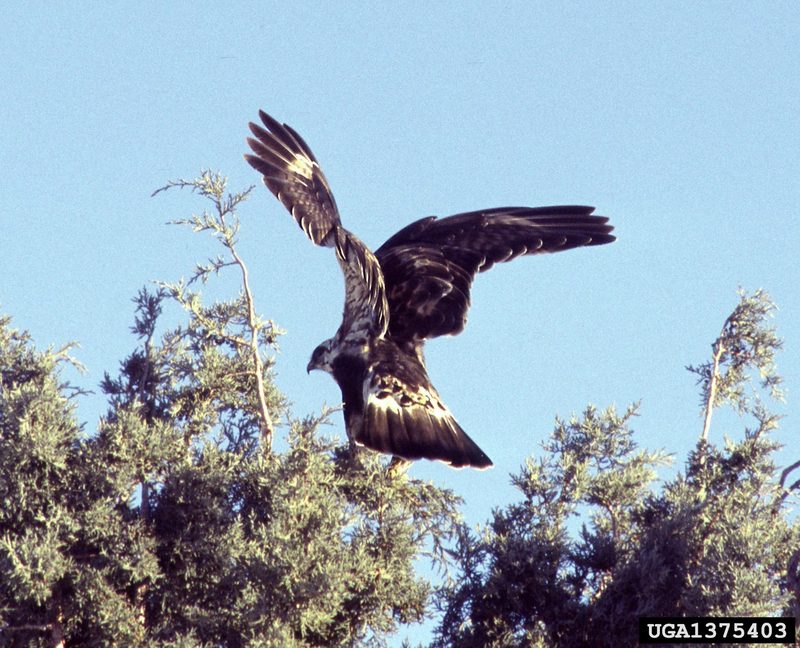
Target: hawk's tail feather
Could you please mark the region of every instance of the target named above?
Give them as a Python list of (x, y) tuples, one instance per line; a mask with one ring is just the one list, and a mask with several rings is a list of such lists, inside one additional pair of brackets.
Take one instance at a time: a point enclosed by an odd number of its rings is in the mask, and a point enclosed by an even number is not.
[(441, 461), (455, 468), (470, 467), (485, 470), (493, 465), (492, 461), (464, 431), (449, 412), (441, 411), (431, 412), (428, 408), (416, 406), (398, 408), (392, 399), (385, 399), (386, 407), (379, 400), (368, 403), (364, 422), (355, 439), (356, 443), (374, 450), (410, 460), (426, 459)]

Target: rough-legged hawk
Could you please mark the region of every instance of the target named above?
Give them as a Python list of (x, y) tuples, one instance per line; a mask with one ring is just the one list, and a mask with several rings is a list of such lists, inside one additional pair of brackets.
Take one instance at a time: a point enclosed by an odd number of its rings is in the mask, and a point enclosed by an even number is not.
[(279, 199), (314, 243), (334, 249), (345, 278), (344, 320), (335, 335), (315, 348), (307, 369), (321, 369), (331, 373), (341, 389), (347, 433), (354, 443), (408, 460), (425, 459), (440, 460), (454, 467), (491, 467), (492, 461), (461, 428), (428, 379), (423, 356), (425, 339), (460, 332), (465, 326), (472, 280), (477, 273), (521, 255), (553, 252), (584, 246), (605, 244), (615, 240), (605, 217), (592, 215), (592, 206), (519, 207), (496, 208), (439, 218), (429, 215), (399, 230), (374, 253), (341, 224), (339, 213), (327, 180), (310, 148), (294, 130), (260, 111), (262, 125), (249, 124), (255, 138), (247, 138), (254, 155), (245, 155), (246, 161), (262, 174), (265, 185)]

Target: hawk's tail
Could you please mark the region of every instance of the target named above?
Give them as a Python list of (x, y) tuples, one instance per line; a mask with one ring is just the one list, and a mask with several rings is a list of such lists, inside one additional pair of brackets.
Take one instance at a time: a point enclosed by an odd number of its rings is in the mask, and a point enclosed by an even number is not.
[(368, 400), (363, 423), (356, 434), (355, 441), (371, 449), (410, 460), (426, 459), (442, 461), (455, 468), (470, 467), (485, 470), (493, 465), (490, 459), (459, 425), (447, 409), (434, 409), (417, 404), (401, 406), (391, 397), (373, 397)]

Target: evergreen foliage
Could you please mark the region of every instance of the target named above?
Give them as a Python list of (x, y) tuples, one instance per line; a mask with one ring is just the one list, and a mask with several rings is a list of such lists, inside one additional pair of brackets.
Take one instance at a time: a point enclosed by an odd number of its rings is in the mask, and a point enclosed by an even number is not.
[[(782, 396), (773, 357), (782, 344), (766, 321), (774, 308), (767, 295), (760, 291), (752, 295), (740, 294), (740, 301), (712, 346), (712, 360), (690, 370), (698, 376), (705, 419), (702, 434), (683, 471), (657, 489), (655, 468), (669, 457), (637, 449), (629, 425), (638, 407), (632, 406), (621, 416), (612, 407), (600, 413), (591, 406), (568, 422), (558, 421), (541, 459), (529, 459), (514, 480), (523, 500), (495, 511), (490, 523), (479, 535), (462, 526), (456, 555), (460, 576), (439, 595), (443, 614), (436, 642), (438, 646), (637, 646), (639, 616), (800, 616), (798, 577), (800, 525), (791, 521), (789, 500), (800, 486), (800, 480), (788, 486), (787, 479), (800, 462), (780, 472), (771, 458), (780, 446), (772, 436), (780, 418), (768, 410), (760, 395), (765, 389), (772, 398)], [(707, 440), (712, 411), (727, 405), (754, 421), (754, 425), (717, 444)]]
[[(142, 289), (135, 299), (134, 349), (102, 383), (109, 410), (89, 435), (75, 419), (76, 391), (61, 379), (71, 348), (40, 351), (4, 317), (0, 327), (0, 646), (330, 646), (385, 645), (401, 624), (422, 621), (435, 599), (440, 614), (435, 646), (636, 646), (636, 618), (641, 615), (800, 615), (800, 528), (790, 514), (800, 482), (794, 475), (800, 461), (781, 470), (774, 463), (778, 417), (767, 408), (763, 396), (781, 397), (774, 357), (781, 344), (767, 321), (773, 307), (764, 293), (744, 294), (713, 346), (711, 360), (691, 370), (698, 378), (705, 418), (697, 446), (680, 473), (659, 486), (656, 472), (670, 457), (638, 448), (631, 426), (638, 409), (586, 408), (580, 416), (558, 421), (538, 458), (530, 458), (513, 479), (522, 499), (495, 511), (488, 526), (475, 532), (459, 520), (459, 497), (430, 483), (408, 478), (397, 464), (323, 435), (330, 411), (297, 419), (274, 384), (275, 353), (281, 332), (276, 324), (259, 316), (238, 246), (237, 208), (250, 192), (229, 194), (222, 176), (205, 171), (198, 179), (166, 185), (191, 189), (210, 205), (209, 210), (175, 222), (216, 237), (222, 254), (197, 267), (188, 280)], [(235, 272), (241, 287), (235, 298), (206, 304), (199, 289), (220, 272)], [(711, 433), (711, 413), (729, 405), (753, 423), (719, 442)], [(174, 327), (163, 322), (166, 304), (181, 305), (186, 321)], [(436, 592), (432, 572), (417, 572), (421, 556), (441, 570), (443, 584)]]
[[(226, 253), (197, 269), (190, 280), (139, 292), (133, 331), (140, 342), (113, 377), (107, 374), (101, 386), (109, 399), (109, 409), (96, 434), (84, 436), (75, 420), (67, 386), (60, 384), (57, 366), (67, 352), (35, 352), (26, 334), (12, 330), (6, 318), (0, 329), (2, 384), (0, 483), (4, 505), (0, 514), (0, 644), (15, 646), (333, 646), (383, 642), (401, 624), (423, 619), (432, 585), (415, 572), (415, 561), (425, 554), (438, 564), (444, 559), (442, 546), (454, 531), (459, 500), (452, 493), (386, 468), (380, 457), (352, 453), (319, 433), (329, 413), (295, 420), (273, 382), (274, 353), (280, 330), (257, 316), (245, 265), (236, 251), (236, 207), (248, 193), (227, 195), (222, 177), (205, 172), (199, 179), (171, 184), (191, 188), (212, 203), (213, 209), (181, 222), (216, 236)], [(205, 305), (194, 287), (226, 268), (238, 269), (242, 288), (235, 299)], [(156, 335), (163, 305), (170, 298), (186, 309), (188, 323)], [(282, 419), (288, 431), (288, 449), (272, 451), (272, 432)]]

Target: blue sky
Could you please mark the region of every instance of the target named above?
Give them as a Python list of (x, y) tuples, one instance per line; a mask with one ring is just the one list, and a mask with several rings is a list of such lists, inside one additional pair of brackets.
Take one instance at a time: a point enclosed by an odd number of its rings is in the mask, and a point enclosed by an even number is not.
[[(517, 261), (477, 277), (468, 327), (461, 336), (432, 341), (427, 350), (430, 377), (463, 426), (497, 464), (491, 472), (452, 471), (438, 464), (416, 464), (411, 474), (451, 487), (467, 500), (466, 518), (476, 524), (514, 496), (508, 477), (551, 431), (554, 418), (594, 405), (643, 403), (635, 427), (639, 444), (685, 455), (702, 429), (696, 387), (684, 366), (704, 361), (725, 317), (736, 304), (736, 287), (767, 289), (781, 308), (775, 322), (787, 344), (778, 361), (789, 391), (780, 439), (795, 448), (784, 457), (797, 458), (800, 307), (798, 250), (800, 190), (800, 6), (793, 2), (451, 3), (196, 3), (84, 4), (11, 3), (4, 8), (4, 37), (0, 43), (0, 185), (4, 199), (2, 214), (0, 307), (43, 346), (77, 340), (89, 374), (75, 379), (90, 389), (131, 350), (132, 295), (150, 279), (176, 279), (215, 251), (209, 242), (164, 222), (203, 208), (194, 196), (180, 192), (149, 196), (170, 178), (195, 176), (202, 167), (227, 173), (234, 190), (260, 181), (243, 159), (248, 123), (261, 107), (300, 132), (315, 152), (331, 184), (346, 226), (374, 247), (412, 219), (504, 205), (592, 204), (611, 219), (619, 239), (612, 245)], [(340, 400), (337, 387), (327, 375), (304, 373), (309, 354), (341, 321), (342, 279), (330, 251), (313, 247), (275, 199), (261, 185), (242, 210), (241, 250), (250, 267), (259, 310), (288, 330), (278, 362), (279, 384), (301, 415)], [(90, 430), (104, 406), (99, 396), (80, 404)], [(742, 428), (734, 418), (722, 418), (711, 439)]]

